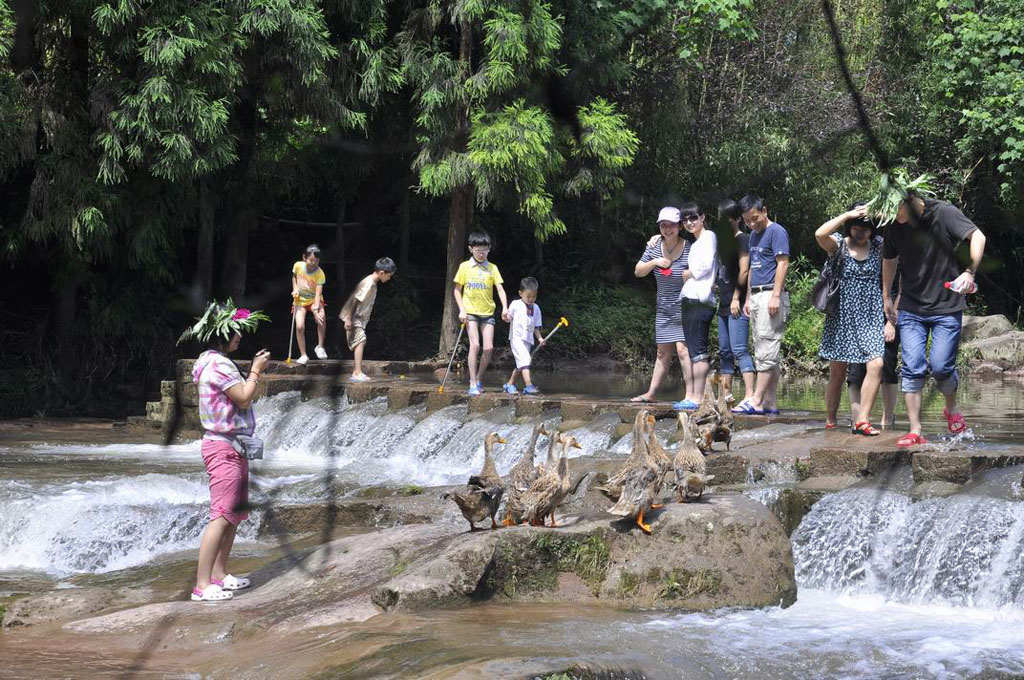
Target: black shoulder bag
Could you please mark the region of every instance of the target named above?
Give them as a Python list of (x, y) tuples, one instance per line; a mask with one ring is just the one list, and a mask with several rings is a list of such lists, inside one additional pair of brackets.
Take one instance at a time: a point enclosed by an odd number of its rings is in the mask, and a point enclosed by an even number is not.
[(836, 251), (832, 256), (828, 258), (822, 268), (820, 275), (811, 292), (811, 301), (814, 308), (819, 311), (828, 314), (834, 314), (838, 312), (839, 306), (839, 290), (845, 264), (845, 255), (846, 247), (845, 238), (842, 238)]

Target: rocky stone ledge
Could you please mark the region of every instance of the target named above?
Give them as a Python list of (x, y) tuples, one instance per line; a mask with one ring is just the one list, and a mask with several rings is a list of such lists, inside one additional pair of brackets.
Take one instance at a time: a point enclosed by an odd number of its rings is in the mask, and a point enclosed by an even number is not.
[(654, 533), (646, 536), (630, 522), (595, 513), (563, 517), (560, 528), (521, 527), (464, 534), (454, 538), (440, 554), (421, 564), (413, 565), (401, 575), (373, 589), (372, 601), (383, 610), (412, 610), (451, 606), (495, 598), (516, 601), (591, 601), (619, 607), (698, 610), (732, 606), (758, 607), (793, 603), (796, 593), (791, 551), (783, 527), (767, 507), (739, 494), (710, 495), (704, 502), (688, 504), (670, 503), (650, 516)]

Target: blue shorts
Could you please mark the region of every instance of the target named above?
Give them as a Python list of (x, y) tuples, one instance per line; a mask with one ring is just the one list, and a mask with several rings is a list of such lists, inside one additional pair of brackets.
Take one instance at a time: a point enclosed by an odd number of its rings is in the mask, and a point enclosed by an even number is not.
[(488, 325), (496, 325), (495, 317), (492, 315), (486, 315), (467, 314), (467, 323), (471, 321), (475, 322), (481, 325), (487, 324)]

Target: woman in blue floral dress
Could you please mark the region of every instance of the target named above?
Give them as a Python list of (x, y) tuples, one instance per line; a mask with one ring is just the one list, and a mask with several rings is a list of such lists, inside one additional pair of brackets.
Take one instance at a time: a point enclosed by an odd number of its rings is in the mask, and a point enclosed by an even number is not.
[[(826, 393), (827, 429), (836, 428), (836, 419), (848, 363), (866, 363), (866, 375), (861, 388), (860, 412), (851, 430), (855, 434), (875, 436), (881, 433), (870, 424), (870, 413), (880, 386), (885, 337), (894, 331), (885, 323), (881, 287), (882, 239), (876, 235), (877, 225), (868, 219), (865, 205), (856, 205), (848, 211), (823, 224), (815, 233), (816, 242), (831, 257), (841, 248), (842, 268), (839, 290), (839, 305), (836, 313), (826, 315), (819, 355), (829, 361), (829, 382)], [(845, 225), (848, 234), (845, 238), (837, 233)]]

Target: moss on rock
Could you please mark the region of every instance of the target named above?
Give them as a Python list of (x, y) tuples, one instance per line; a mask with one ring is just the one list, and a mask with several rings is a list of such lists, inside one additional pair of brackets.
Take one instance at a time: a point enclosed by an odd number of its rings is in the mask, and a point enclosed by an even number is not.
[(488, 575), (488, 591), (502, 593), (511, 598), (523, 594), (549, 592), (557, 588), (558, 573), (571, 572), (580, 577), (596, 594), (605, 578), (609, 562), (610, 551), (608, 543), (601, 537), (596, 535), (584, 536), (564, 535), (553, 532), (546, 532), (518, 540), (502, 541), (496, 549), (492, 567)]

